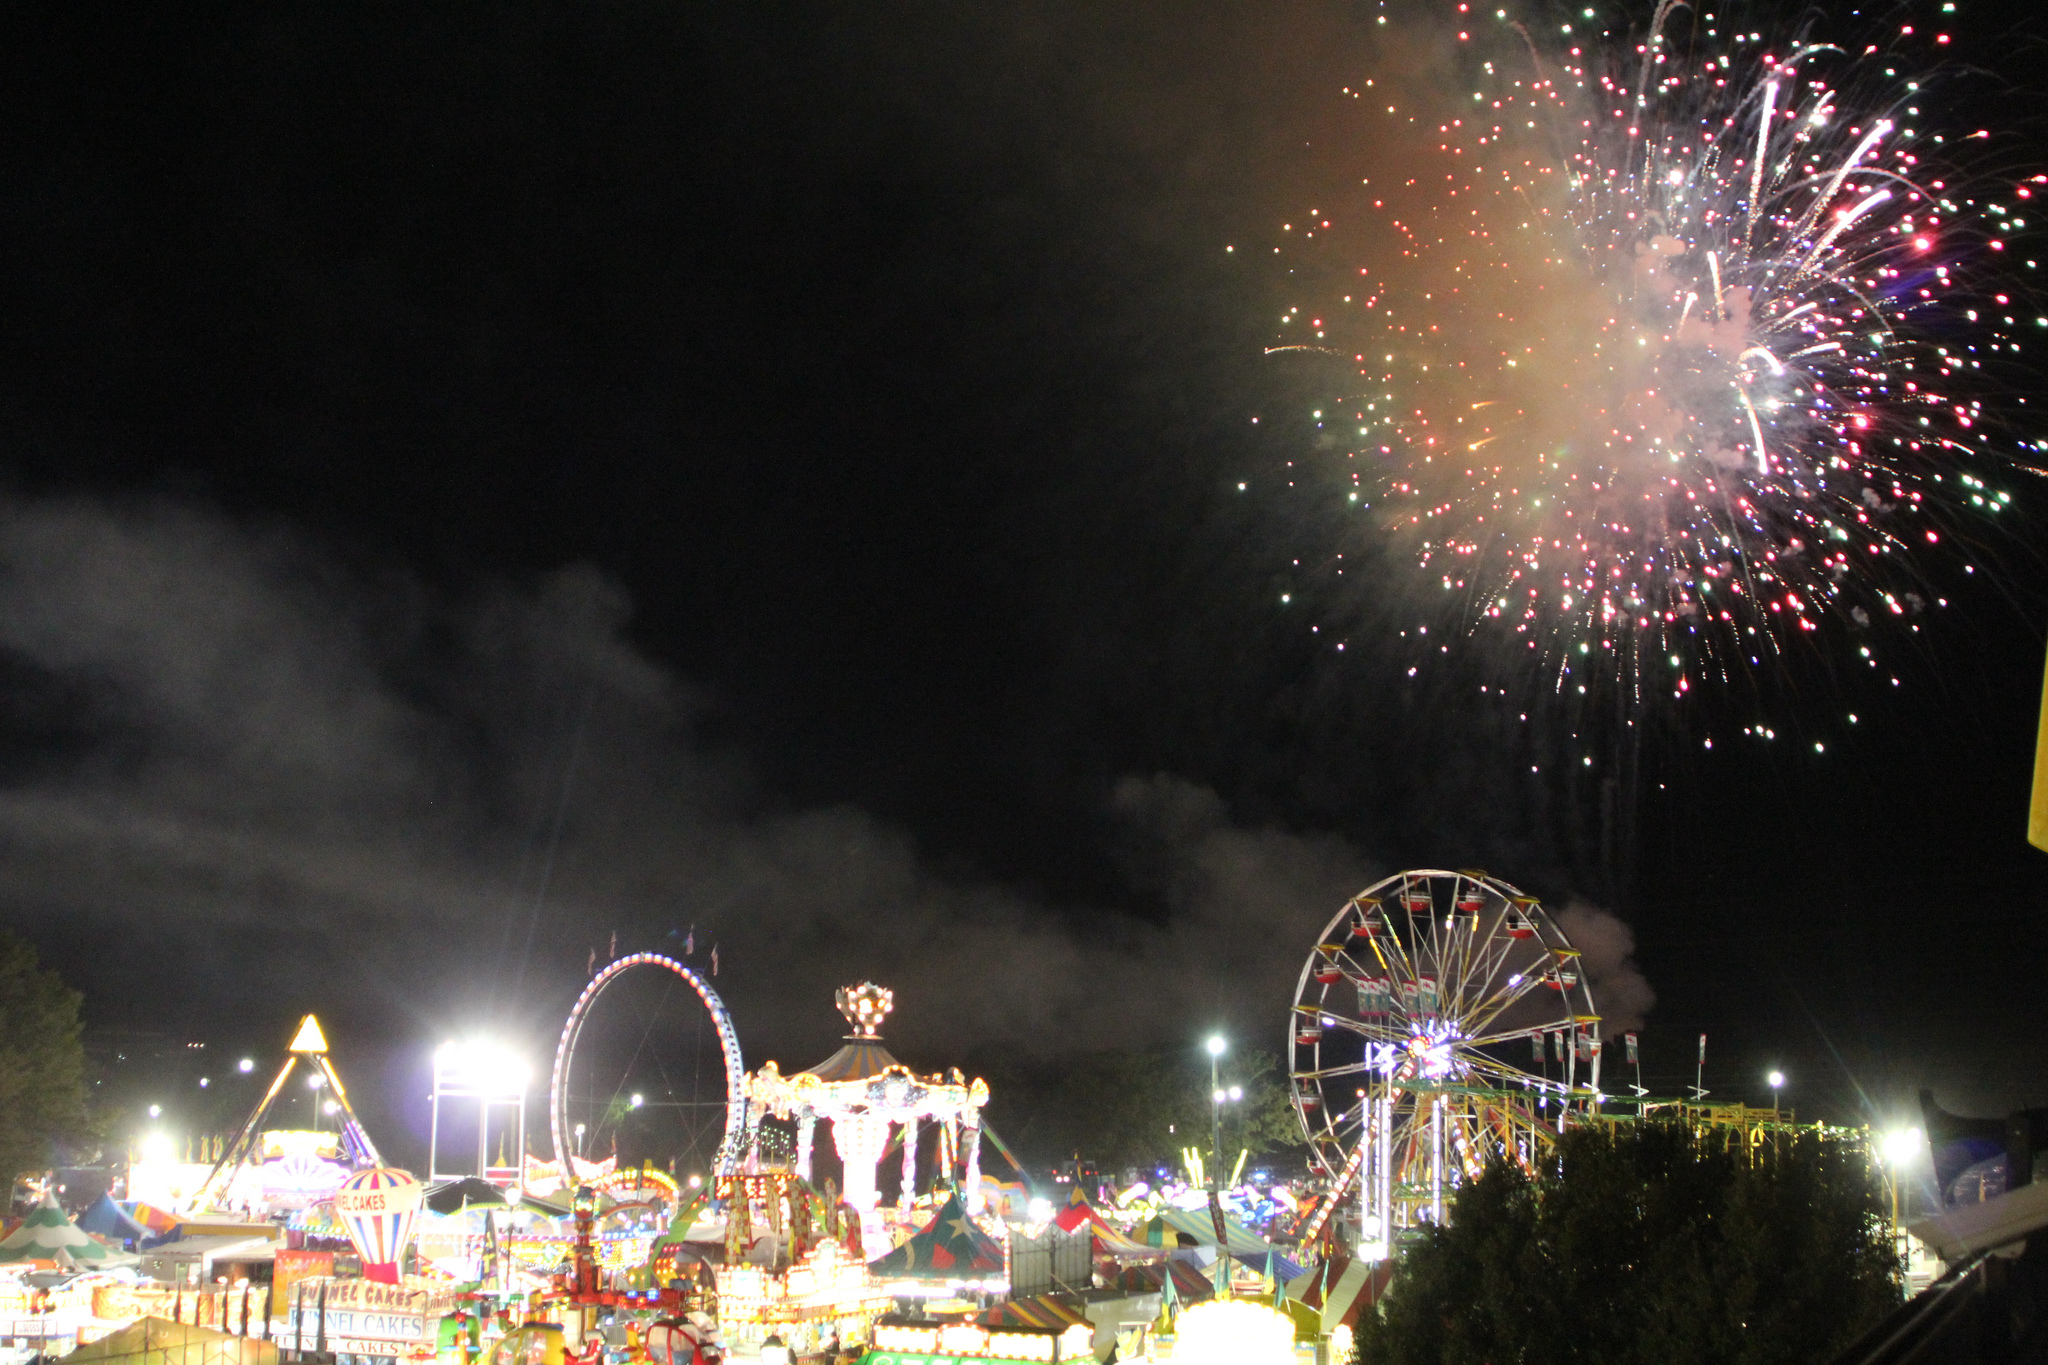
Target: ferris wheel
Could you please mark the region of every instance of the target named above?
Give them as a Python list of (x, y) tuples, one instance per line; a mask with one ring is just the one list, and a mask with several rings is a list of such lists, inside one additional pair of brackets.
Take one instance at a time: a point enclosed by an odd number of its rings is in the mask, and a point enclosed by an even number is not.
[(1300, 976), (1288, 1027), (1293, 1101), (1317, 1162), (1331, 1179), (1331, 1192), (1304, 1235), (1310, 1239), (1355, 1187), (1361, 1213), (1360, 1253), (1368, 1260), (1386, 1256), (1406, 1229), (1442, 1221), (1448, 1195), (1500, 1155), (1527, 1165), (1576, 1111), (1597, 1105), (1600, 1063), (1599, 1019), (1575, 949), (1537, 900), (1484, 873), (1419, 870), (1391, 875), (1350, 899), (1325, 927)]
[[(700, 973), (679, 960), (657, 953), (634, 953), (615, 960), (596, 972), (572, 1007), (557, 1046), (550, 1086), (549, 1113), (554, 1150), (566, 1177), (573, 1169), (571, 1156), (601, 1149), (608, 1138), (616, 1151), (620, 1133), (630, 1125), (650, 1130), (638, 1134), (653, 1156), (666, 1158), (687, 1173), (695, 1165), (714, 1175), (729, 1175), (737, 1159), (745, 1123), (744, 1066), (735, 1030), (721, 998)], [(620, 1016), (596, 1038), (584, 1036), (595, 1012)], [(602, 995), (611, 1002), (603, 1013), (595, 1009)]]

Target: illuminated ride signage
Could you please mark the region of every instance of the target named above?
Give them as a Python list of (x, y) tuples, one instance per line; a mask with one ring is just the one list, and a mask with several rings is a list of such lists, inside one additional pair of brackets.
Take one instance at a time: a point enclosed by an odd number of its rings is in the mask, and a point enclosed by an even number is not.
[(934, 1326), (879, 1324), (873, 1329), (869, 1351), (863, 1357), (859, 1365), (948, 1365), (957, 1362), (1016, 1362), (1022, 1365), (1044, 1365), (1091, 1356), (1092, 1331), (1087, 1324), (1076, 1324), (1060, 1331), (986, 1327), (975, 1323), (957, 1323)]

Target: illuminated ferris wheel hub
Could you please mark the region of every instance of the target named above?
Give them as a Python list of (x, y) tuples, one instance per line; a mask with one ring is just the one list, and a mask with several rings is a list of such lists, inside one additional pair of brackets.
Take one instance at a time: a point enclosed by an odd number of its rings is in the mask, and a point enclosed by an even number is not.
[(1341, 1202), (1356, 1198), (1362, 1253), (1369, 1259), (1386, 1256), (1410, 1229), (1444, 1220), (1448, 1197), (1500, 1157), (1528, 1165), (1573, 1115), (1599, 1105), (1600, 1021), (1569, 939), (1536, 899), (1485, 873), (1417, 870), (1388, 877), (1349, 900), (1326, 925), (1301, 972), (1290, 1017), (1290, 1068), (1295, 1108), (1318, 1162), (1331, 1180), (1331, 1194), (1304, 1233), (1312, 1241)]

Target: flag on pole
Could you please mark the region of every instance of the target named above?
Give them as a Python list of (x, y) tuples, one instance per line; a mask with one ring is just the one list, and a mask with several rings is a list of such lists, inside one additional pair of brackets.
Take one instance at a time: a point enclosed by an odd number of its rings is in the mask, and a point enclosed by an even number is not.
[(1627, 1062), (1632, 1065), (1639, 1064), (1638, 1041), (1638, 1034), (1631, 1031), (1624, 1034), (1625, 1049)]
[(1698, 1052), (1698, 1057), (1699, 1063), (1703, 1065), (1707, 1046), (1707, 1035), (1703, 1033), (1699, 1035)]
[(1538, 1065), (1545, 1061), (1544, 1051), (1544, 1035), (1542, 1029), (1531, 1029), (1529, 1035), (1532, 1046), (1533, 1059)]
[(685, 957), (693, 955), (694, 951), (694, 924), (692, 924), (686, 937), (685, 948)]
[(710, 953), (710, 967), (712, 976), (717, 977), (719, 969), (719, 962), (717, 945), (714, 945)]

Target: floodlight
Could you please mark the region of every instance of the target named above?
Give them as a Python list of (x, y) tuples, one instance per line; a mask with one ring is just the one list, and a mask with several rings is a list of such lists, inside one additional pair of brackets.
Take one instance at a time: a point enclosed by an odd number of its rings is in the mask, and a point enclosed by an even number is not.
[(490, 1040), (472, 1039), (445, 1043), (434, 1053), (438, 1087), (446, 1094), (469, 1094), (489, 1099), (513, 1099), (524, 1095), (531, 1078), (531, 1070), (524, 1060), (504, 1045)]
[(1898, 1129), (1886, 1133), (1881, 1140), (1882, 1151), (1886, 1162), (1896, 1168), (1909, 1164), (1920, 1152), (1925, 1136), (1919, 1128)]
[(1223, 1036), (1218, 1035), (1209, 1037), (1206, 1044), (1207, 1050), (1212, 1057), (1219, 1056), (1226, 1050), (1227, 1044)]
[(238, 1069), (241, 1073), (247, 1074), (252, 1072), (255, 1064), (252, 1058), (242, 1058), (237, 1065)]
[(1780, 1088), (1785, 1084), (1786, 1077), (1782, 1071), (1774, 1069), (1767, 1076), (1768, 1083), (1774, 1091)]

